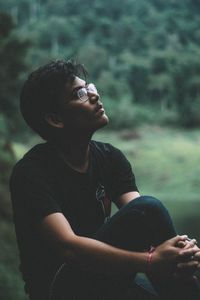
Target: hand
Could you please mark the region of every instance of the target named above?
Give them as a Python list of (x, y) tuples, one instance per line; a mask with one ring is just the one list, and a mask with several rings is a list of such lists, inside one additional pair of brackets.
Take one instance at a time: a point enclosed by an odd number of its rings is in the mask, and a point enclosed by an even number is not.
[(196, 239), (191, 239), (187, 237), (185, 241), (180, 241), (177, 243), (177, 247), (184, 248), (184, 249), (193, 248), (196, 244), (197, 246), (197, 242)]
[(177, 268), (177, 264), (180, 262), (187, 262), (190, 257), (195, 255), (198, 251), (195, 247), (181, 248), (176, 246), (180, 243), (184, 243), (186, 241), (187, 237), (186, 235), (183, 236), (177, 236), (169, 240), (168, 240), (157, 247), (153, 254), (151, 264), (151, 271), (152, 275), (156, 275), (156, 273), (159, 277), (162, 273), (165, 276), (170, 276), (175, 272)]
[[(200, 265), (200, 248), (199, 248), (196, 246), (198, 248), (198, 251), (195, 254), (193, 258), (195, 260), (199, 262), (199, 265)], [(200, 266), (199, 266), (200, 267)]]
[(174, 274), (175, 277), (180, 278), (190, 279), (194, 274), (200, 267), (200, 250), (195, 239), (186, 239), (186, 241), (182, 241), (178, 243), (178, 247), (180, 247), (183, 249), (187, 249), (192, 248), (196, 253), (185, 261), (182, 261), (177, 264), (177, 266), (176, 270)]

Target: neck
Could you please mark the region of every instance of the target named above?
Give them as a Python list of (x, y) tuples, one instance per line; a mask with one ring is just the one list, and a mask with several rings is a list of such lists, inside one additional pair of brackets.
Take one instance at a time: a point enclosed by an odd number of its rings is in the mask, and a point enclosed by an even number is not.
[(66, 163), (71, 167), (76, 170), (83, 173), (87, 171), (89, 163), (89, 143), (91, 139), (92, 135), (84, 136), (79, 135), (79, 136), (71, 134), (67, 136), (67, 139), (61, 141), (61, 140), (56, 142), (56, 147), (59, 153), (62, 157), (65, 162)]

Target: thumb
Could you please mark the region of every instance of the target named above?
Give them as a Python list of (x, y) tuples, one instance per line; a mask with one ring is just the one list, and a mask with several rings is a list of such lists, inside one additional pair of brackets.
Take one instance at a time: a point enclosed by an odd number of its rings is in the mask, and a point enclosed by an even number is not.
[(171, 240), (171, 245), (176, 246), (179, 242), (184, 241), (186, 240), (188, 236), (186, 235), (180, 235), (182, 236), (178, 235), (176, 236), (172, 238), (171, 238), (170, 242)]

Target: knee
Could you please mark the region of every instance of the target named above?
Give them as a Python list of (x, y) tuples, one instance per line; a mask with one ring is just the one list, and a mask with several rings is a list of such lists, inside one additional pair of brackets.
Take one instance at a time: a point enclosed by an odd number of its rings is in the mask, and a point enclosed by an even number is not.
[(142, 213), (152, 213), (157, 214), (162, 213), (162, 214), (167, 212), (167, 210), (160, 200), (152, 196), (141, 196), (131, 201), (127, 204), (128, 206), (129, 204), (130, 208), (135, 209), (142, 211), (144, 212)]
[(153, 208), (162, 208), (163, 206), (162, 202), (158, 199), (152, 196), (148, 196), (148, 195), (146, 196), (140, 196), (139, 199), (138, 199), (141, 204), (141, 205), (145, 205), (146, 207)]

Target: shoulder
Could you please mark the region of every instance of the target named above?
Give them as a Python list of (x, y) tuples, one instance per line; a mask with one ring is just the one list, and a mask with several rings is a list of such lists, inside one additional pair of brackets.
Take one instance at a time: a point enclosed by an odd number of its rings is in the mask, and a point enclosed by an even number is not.
[(124, 159), (125, 157), (124, 153), (121, 150), (109, 143), (105, 143), (97, 141), (92, 140), (91, 142), (92, 150), (94, 149), (97, 152), (99, 152), (107, 156), (111, 159), (117, 160), (118, 159)]
[(96, 159), (107, 161), (107, 164), (112, 166), (113, 168), (113, 165), (119, 165), (121, 168), (121, 165), (128, 164), (130, 164), (126, 157), (121, 150), (114, 146), (109, 143), (105, 143), (97, 141), (92, 140), (90, 144), (91, 146), (91, 151), (93, 155)]
[(93, 150), (94, 151), (103, 153), (108, 155), (111, 154), (111, 155), (116, 152), (122, 152), (119, 149), (109, 143), (106, 143), (98, 141), (93, 140), (90, 142), (91, 150)]
[(30, 149), (14, 166), (11, 175), (10, 182), (11, 182), (17, 179), (18, 181), (22, 177), (28, 176), (29, 177), (38, 176), (39, 174), (44, 172), (45, 168), (45, 167), (48, 163), (50, 152), (49, 148), (46, 143), (42, 144), (39, 144)]

